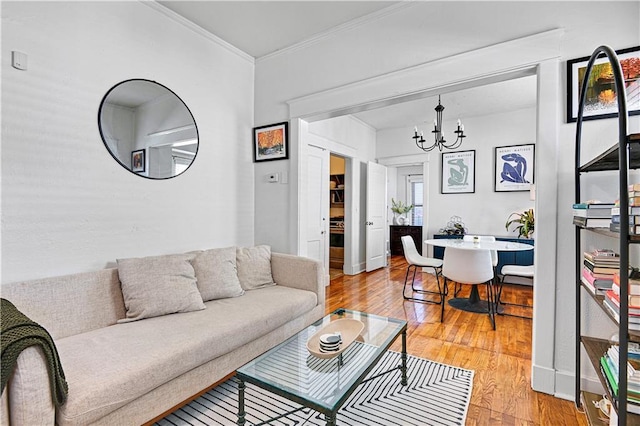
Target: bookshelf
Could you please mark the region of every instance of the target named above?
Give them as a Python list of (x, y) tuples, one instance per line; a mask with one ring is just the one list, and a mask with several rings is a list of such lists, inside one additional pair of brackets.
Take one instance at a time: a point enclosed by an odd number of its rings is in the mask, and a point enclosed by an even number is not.
[[(584, 403), (586, 412), (593, 405), (592, 401), (599, 399), (599, 396), (581, 390), (581, 347), (586, 351), (587, 359), (593, 366), (617, 414), (619, 426), (630, 424), (640, 424), (640, 415), (628, 412), (627, 389), (628, 382), (626, 373), (617, 377), (619, 388), (617, 396), (612, 394), (608, 380), (602, 372), (600, 366), (600, 360), (611, 345), (608, 340), (582, 334), (581, 297), (590, 297), (618, 327), (619, 347), (618, 371), (627, 371), (628, 351), (629, 341), (640, 342), (640, 332), (628, 329), (628, 287), (629, 245), (640, 243), (640, 236), (629, 233), (629, 202), (628, 198), (629, 170), (640, 168), (640, 134), (628, 134), (628, 113), (626, 101), (625, 86), (619, 61), (615, 52), (607, 46), (600, 46), (593, 53), (587, 65), (581, 94), (576, 131), (575, 174), (575, 203), (581, 203), (581, 176), (586, 173), (606, 171), (618, 171), (620, 210), (620, 233), (604, 229), (589, 229), (575, 224), (576, 275), (576, 327), (575, 404), (579, 407)], [(580, 148), (584, 105), (586, 97), (586, 87), (595, 60), (604, 56), (610, 61), (613, 70), (618, 106), (618, 143), (581, 165)], [(619, 322), (604, 305), (604, 297), (592, 293), (581, 281), (581, 271), (583, 263), (582, 238), (584, 233), (593, 233), (617, 239), (620, 258), (620, 291)], [(602, 424), (596, 422), (587, 414), (588, 424)]]

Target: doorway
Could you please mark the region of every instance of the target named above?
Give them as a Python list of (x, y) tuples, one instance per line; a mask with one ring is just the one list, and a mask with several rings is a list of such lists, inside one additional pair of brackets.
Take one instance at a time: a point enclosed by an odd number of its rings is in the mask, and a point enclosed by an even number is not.
[(329, 231), (330, 235), (329, 242), (329, 267), (330, 279), (334, 279), (344, 274), (344, 262), (345, 258), (344, 253), (345, 227), (345, 208), (347, 208), (347, 201), (345, 195), (345, 179), (346, 169), (345, 158), (331, 153), (330, 157), (329, 172), (330, 176), (329, 185), (329, 203), (330, 227)]

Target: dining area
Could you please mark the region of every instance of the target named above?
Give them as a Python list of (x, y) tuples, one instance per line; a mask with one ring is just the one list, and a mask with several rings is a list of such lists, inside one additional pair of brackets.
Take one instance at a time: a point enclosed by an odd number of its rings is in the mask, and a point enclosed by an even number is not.
[[(512, 292), (522, 286), (532, 286), (534, 277), (533, 254), (534, 247), (532, 239), (516, 239), (483, 235), (462, 235), (453, 237), (439, 236), (418, 242), (433, 248), (433, 257), (424, 256), (418, 252), (415, 239), (409, 235), (401, 236), (404, 255), (407, 265), (403, 290), (404, 301), (440, 305), (440, 322), (445, 322), (445, 304), (454, 309), (467, 312), (487, 315), (493, 330), (496, 330), (496, 317), (504, 315), (532, 319), (532, 302), (523, 303), (507, 302), (504, 292), (506, 284)], [(435, 274), (436, 288), (426, 289), (416, 284), (416, 275), (418, 271)], [(462, 292), (462, 287), (469, 287), (469, 291)], [(515, 278), (516, 284), (510, 281)]]

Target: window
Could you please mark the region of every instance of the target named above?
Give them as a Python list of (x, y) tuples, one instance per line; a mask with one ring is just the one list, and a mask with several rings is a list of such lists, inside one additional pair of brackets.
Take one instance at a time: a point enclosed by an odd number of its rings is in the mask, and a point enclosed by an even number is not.
[(423, 175), (409, 175), (407, 178), (407, 189), (409, 204), (411, 204), (415, 207), (411, 210), (411, 224), (415, 226), (423, 226), (423, 200), (424, 196)]

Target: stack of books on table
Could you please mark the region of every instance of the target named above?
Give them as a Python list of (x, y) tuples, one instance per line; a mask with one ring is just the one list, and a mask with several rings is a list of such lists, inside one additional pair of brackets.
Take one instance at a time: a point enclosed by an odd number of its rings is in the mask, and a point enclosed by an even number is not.
[[(629, 187), (629, 234), (640, 235), (640, 184), (631, 184)], [(620, 206), (614, 206), (611, 211), (611, 221), (610, 230), (616, 232), (620, 231)]]
[[(627, 411), (640, 415), (640, 349), (637, 344), (630, 342), (629, 344), (627, 368), (627, 377), (628, 381), (627, 392)], [(619, 388), (618, 384), (619, 382), (619, 345), (612, 345), (600, 360), (602, 373), (606, 378), (607, 384), (612, 395), (617, 397)]]
[[(639, 331), (640, 329), (640, 280), (632, 279), (628, 279), (628, 319), (628, 323), (629, 329)], [(612, 288), (605, 293), (604, 305), (613, 315), (615, 319), (619, 322), (620, 318), (620, 278), (619, 273), (614, 273)]]
[(620, 260), (618, 254), (612, 250), (606, 249), (599, 249), (589, 252), (583, 252), (583, 264), (581, 280), (584, 285), (594, 294), (599, 295), (605, 295), (607, 290), (611, 290), (614, 282), (614, 274), (619, 271)]
[(614, 203), (588, 203), (573, 204), (573, 223), (576, 225), (587, 228), (610, 228), (611, 222), (611, 209), (615, 207)]

